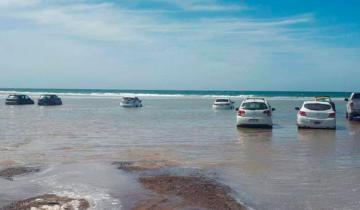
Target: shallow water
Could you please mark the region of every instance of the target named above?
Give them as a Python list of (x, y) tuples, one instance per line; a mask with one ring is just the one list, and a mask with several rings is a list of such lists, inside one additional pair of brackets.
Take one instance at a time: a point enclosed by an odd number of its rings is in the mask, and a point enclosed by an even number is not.
[(144, 107), (139, 109), (127, 109), (119, 108), (119, 99), (109, 98), (66, 97), (62, 107), (12, 106), (0, 105), (0, 168), (15, 165), (41, 165), (44, 169), (41, 173), (18, 177), (12, 182), (0, 179), (0, 206), (13, 200), (26, 198), (43, 193), (57, 193), (88, 198), (96, 209), (125, 209), (134, 199), (134, 195), (141, 190), (132, 177), (119, 171), (111, 165), (111, 161), (130, 160), (168, 160), (176, 162), (183, 167), (191, 167), (216, 171), (217, 178), (235, 190), (237, 198), (256, 209), (360, 209), (360, 122), (345, 122), (345, 102), (337, 101), (337, 109), (338, 127), (337, 131), (325, 130), (297, 130), (295, 123), (296, 113), (293, 107), (301, 105), (302, 100), (279, 100), (273, 99), (269, 102), (277, 109), (274, 113), (274, 130), (250, 129), (236, 129), (235, 124), (235, 111), (215, 111), (211, 109), (212, 99), (196, 98), (144, 98)]

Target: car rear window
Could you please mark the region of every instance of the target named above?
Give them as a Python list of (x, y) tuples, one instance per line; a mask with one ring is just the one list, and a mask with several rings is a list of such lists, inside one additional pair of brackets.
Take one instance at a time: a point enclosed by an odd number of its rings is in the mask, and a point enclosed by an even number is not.
[(265, 103), (261, 102), (247, 102), (243, 103), (241, 108), (243, 109), (250, 110), (263, 110), (268, 109), (267, 105)]
[(305, 104), (304, 107), (310, 110), (319, 111), (323, 111), (328, 110), (332, 108), (330, 104), (328, 104), (330, 105), (326, 104), (310, 103), (309, 104)]
[(227, 99), (216, 99), (216, 102), (229, 102), (229, 100)]
[(9, 97), (8, 95), (8, 99), (17, 99), (18, 97), (14, 95), (10, 95)]
[(356, 93), (353, 95), (353, 99), (360, 99), (360, 93)]

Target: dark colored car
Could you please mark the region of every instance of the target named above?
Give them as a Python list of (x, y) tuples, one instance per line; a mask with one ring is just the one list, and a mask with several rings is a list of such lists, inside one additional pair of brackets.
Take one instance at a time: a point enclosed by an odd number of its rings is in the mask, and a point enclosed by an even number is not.
[(56, 95), (46, 94), (48, 95), (41, 95), (39, 99), (38, 100), (38, 105), (43, 106), (47, 106), (62, 105), (62, 102), (61, 98)]
[(29, 96), (20, 94), (12, 94), (8, 96), (5, 102), (6, 105), (23, 105), (34, 104), (34, 102)]

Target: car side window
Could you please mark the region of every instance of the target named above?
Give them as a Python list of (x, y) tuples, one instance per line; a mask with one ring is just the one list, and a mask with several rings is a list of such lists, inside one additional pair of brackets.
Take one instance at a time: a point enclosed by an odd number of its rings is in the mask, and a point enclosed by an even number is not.
[(353, 95), (352, 99), (360, 99), (360, 94), (358, 93), (357, 93)]

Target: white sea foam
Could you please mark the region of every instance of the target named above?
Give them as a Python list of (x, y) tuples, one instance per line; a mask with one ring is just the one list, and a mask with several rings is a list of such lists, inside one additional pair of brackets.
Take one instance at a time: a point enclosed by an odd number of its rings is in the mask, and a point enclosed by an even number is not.
[[(0, 91), (0, 98), (6, 98), (10, 94), (25, 94), (35, 98), (41, 95), (46, 94), (56, 94), (62, 97), (75, 98), (118, 98), (128, 96), (134, 96), (144, 98), (172, 99), (182, 98), (185, 99), (206, 99), (225, 98), (238, 99), (242, 99), (250, 97), (263, 97), (270, 100), (312, 100), (314, 97), (298, 96), (265, 96), (249, 94), (250, 95), (213, 95), (191, 94), (173, 94), (151, 93), (143, 93), (121, 92), (91, 92), (87, 93), (73, 92), (51, 92), (19, 91), (7, 91), (2, 90), (4, 91)], [(345, 99), (341, 97), (342, 98), (331, 98), (336, 101)]]

